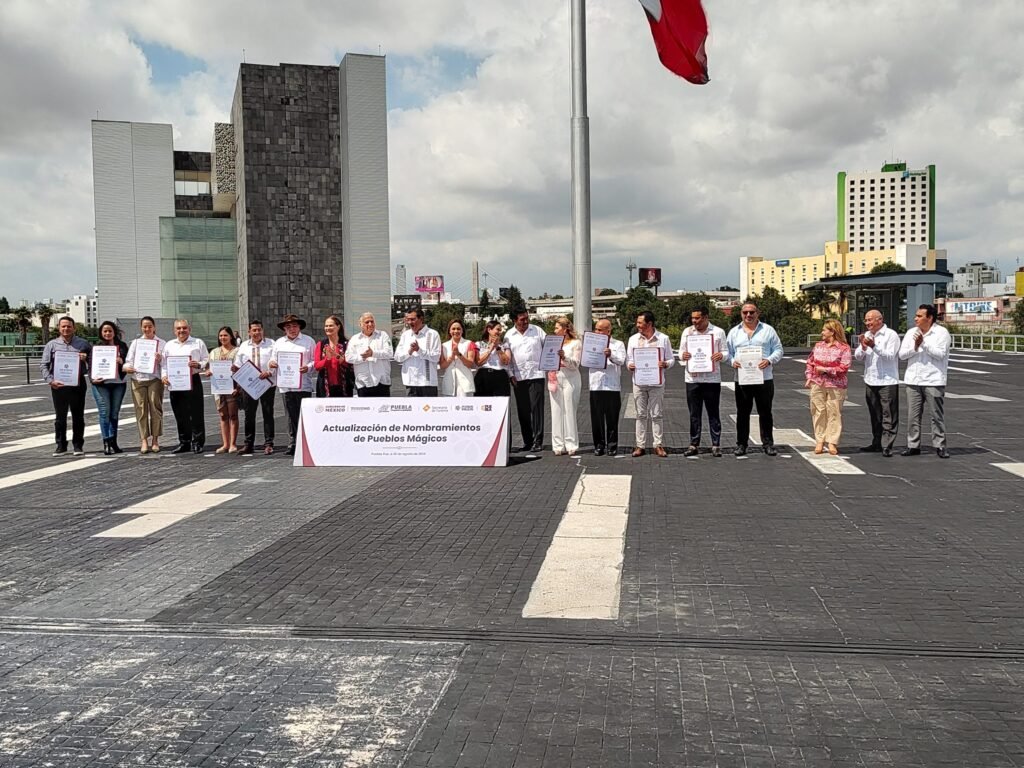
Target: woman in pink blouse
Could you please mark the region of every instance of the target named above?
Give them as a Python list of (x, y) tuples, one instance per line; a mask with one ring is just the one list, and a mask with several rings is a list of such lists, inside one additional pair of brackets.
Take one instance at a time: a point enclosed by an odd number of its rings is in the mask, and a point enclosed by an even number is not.
[(839, 442), (842, 430), (842, 409), (847, 393), (847, 373), (851, 365), (851, 351), (846, 339), (844, 330), (837, 320), (831, 319), (825, 322), (821, 334), (821, 340), (816, 344), (807, 360), (805, 376), (806, 380), (805, 386), (810, 389), (810, 407), (816, 444), (814, 453), (823, 454), (827, 443), (829, 454), (834, 455), (839, 454)]

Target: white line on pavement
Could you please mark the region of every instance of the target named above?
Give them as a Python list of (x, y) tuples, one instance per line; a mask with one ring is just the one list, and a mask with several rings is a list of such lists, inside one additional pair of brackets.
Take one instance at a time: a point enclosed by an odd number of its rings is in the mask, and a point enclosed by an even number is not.
[(722, 387), (731, 391), (735, 391), (735, 381), (728, 381), (730, 382), (722, 381)]
[(12, 398), (8, 399), (0, 400), (0, 405), (12, 405), (25, 403), (37, 401), (43, 399), (40, 397), (23, 397), (19, 398)]
[(30, 386), (38, 386), (45, 385), (45, 382), (33, 382), (31, 383), (14, 385), (10, 385), (0, 386), (0, 390), (18, 389)]
[(622, 475), (583, 475), (579, 479), (534, 583), (522, 614), (525, 618), (593, 619), (613, 620), (618, 618), (625, 534), (627, 525), (631, 477)]
[(947, 370), (953, 370), (961, 372), (965, 372), (975, 374), (988, 374), (992, 372), (990, 371), (963, 368), (950, 365)]
[[(16, 452), (33, 448), (55, 444), (55, 436), (52, 434), (25, 438), (0, 445), (0, 455)], [(95, 436), (102, 433), (98, 425), (86, 426), (84, 433), (85, 437)]]
[(15, 487), (33, 481), (53, 477), (64, 473), (87, 468), (101, 464), (109, 464), (110, 459), (106, 458), (67, 460), (61, 459), (52, 465), (44, 468), (0, 478), (0, 489)]
[(1010, 402), (1010, 400), (1003, 398), (987, 395), (970, 394), (968, 395), (946, 392), (945, 397), (952, 399), (972, 399), (984, 402)]
[(1002, 463), (993, 463), (992, 465), (1002, 470), (1020, 477), (1024, 478), (1024, 463), (1018, 462), (1006, 462)]
[(237, 481), (231, 477), (230, 479), (206, 479), (197, 481), (118, 511), (111, 513), (123, 515), (139, 515), (137, 518), (94, 535), (93, 538), (138, 538), (146, 536), (203, 511), (238, 497), (241, 494), (214, 494), (208, 492)]
[(1004, 367), (1010, 364), (1005, 363), (988, 361), (975, 358), (962, 358), (951, 356), (949, 360), (956, 362), (964, 362), (979, 365), (983, 365)]

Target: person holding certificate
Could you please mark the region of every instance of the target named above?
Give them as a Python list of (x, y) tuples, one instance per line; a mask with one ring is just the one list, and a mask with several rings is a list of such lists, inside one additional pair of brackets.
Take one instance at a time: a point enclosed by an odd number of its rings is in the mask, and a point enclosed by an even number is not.
[(209, 353), (203, 340), (191, 336), (190, 322), (180, 318), (174, 321), (175, 339), (166, 342), (161, 360), (162, 383), (169, 388), (171, 406), (176, 420), (179, 444), (173, 453), (181, 455), (190, 452), (202, 454), (205, 444), (204, 396), (199, 372), (206, 368), (209, 360)]
[(315, 345), (314, 339), (300, 332), (306, 327), (306, 322), (294, 314), (287, 314), (277, 326), (286, 334), (274, 342), (269, 367), (277, 373), (277, 388), (281, 392), (288, 420), (289, 440), (287, 455), (294, 456), (296, 437), (301, 411), (302, 400), (312, 395), (314, 383), (312, 375)]
[(70, 409), (72, 420), (72, 446), (74, 455), (79, 456), (84, 454), (86, 374), (91, 349), (91, 345), (84, 339), (75, 335), (76, 324), (72, 318), (65, 316), (58, 320), (58, 337), (45, 344), (39, 368), (43, 379), (50, 387), (55, 416), (54, 426), (56, 447), (53, 456), (63, 456), (67, 454), (67, 416)]
[(506, 332), (505, 339), (511, 353), (511, 363), (517, 412), (523, 443), (521, 451), (541, 451), (544, 439), (544, 399), (545, 373), (540, 367), (541, 352), (545, 333), (540, 327), (530, 324), (528, 309), (519, 306), (509, 312), (515, 326)]
[(610, 456), (616, 456), (618, 448), (618, 426), (621, 407), (621, 367), (626, 363), (626, 348), (624, 344), (611, 336), (612, 326), (611, 321), (605, 318), (598, 321), (594, 327), (594, 333), (586, 336), (606, 336), (603, 354), (604, 366), (589, 366), (589, 402), (595, 455), (600, 456), (606, 453)]
[(456, 318), (449, 323), (447, 333), (449, 340), (442, 345), (442, 351), (439, 367), (442, 373), (440, 387), (442, 395), (454, 397), (474, 396), (475, 390), (475, 382), (473, 370), (476, 364), (477, 351), (475, 343), (464, 338), (464, 326), (462, 320)]
[(737, 445), (734, 454), (738, 457), (745, 456), (748, 449), (750, 418), (755, 403), (758, 411), (761, 440), (764, 453), (769, 456), (777, 456), (773, 435), (772, 403), (774, 392), (773, 365), (781, 361), (783, 354), (782, 342), (774, 328), (760, 321), (758, 307), (751, 301), (741, 306), (742, 322), (730, 330), (726, 342), (727, 353), (737, 373), (735, 386)]
[(350, 339), (346, 351), (346, 360), (354, 367), (356, 393), (357, 397), (390, 397), (391, 371), (391, 363), (394, 353), (390, 335), (376, 329), (375, 319), (372, 313), (363, 313), (360, 317), (361, 332)]
[(665, 371), (674, 364), (674, 354), (668, 336), (656, 330), (654, 314), (650, 311), (644, 311), (636, 318), (637, 333), (631, 336), (627, 345), (627, 366), (633, 376), (633, 390), (636, 413), (634, 457), (642, 457), (646, 452), (648, 425), (653, 435), (653, 450), (658, 457), (666, 457), (667, 453), (663, 445), (663, 409), (665, 385)]
[(324, 322), (325, 337), (316, 344), (314, 355), (314, 367), (317, 372), (315, 391), (317, 397), (353, 397), (354, 373), (352, 367), (345, 358), (346, 348), (348, 341), (345, 335), (341, 318), (336, 315), (329, 315)]
[(256, 428), (256, 411), (258, 405), (262, 411), (264, 439), (263, 450), (264, 455), (273, 455), (275, 434), (274, 414), (276, 393), (276, 380), (268, 365), (271, 358), (273, 342), (265, 338), (262, 322), (257, 319), (249, 322), (249, 339), (239, 345), (235, 358), (235, 372), (247, 363), (255, 367), (260, 379), (269, 381), (270, 386), (256, 398), (243, 389), (240, 393), (244, 410), (244, 443), (239, 455), (250, 456), (254, 451)]
[(96, 403), (104, 446), (104, 456), (124, 453), (117, 443), (119, 414), (127, 386), (124, 377), (123, 366), (127, 357), (128, 347), (122, 339), (119, 328), (111, 321), (105, 321), (100, 324), (99, 331), (100, 339), (92, 350), (92, 363), (90, 367), (93, 397)]
[(402, 333), (394, 349), (394, 360), (401, 364), (402, 379), (408, 397), (436, 397), (438, 393), (437, 366), (441, 356), (441, 341), (438, 332), (425, 325), (423, 309), (415, 308), (405, 314), (406, 329)]
[(562, 346), (558, 351), (559, 369), (547, 372), (549, 399), (552, 417), (552, 447), (554, 455), (565, 455), (574, 456), (579, 448), (577, 422), (577, 413), (581, 387), (581, 379), (579, 371), (582, 349), (582, 345), (571, 321), (565, 315), (555, 318), (554, 335), (562, 338)]
[(160, 365), (165, 345), (164, 340), (156, 336), (155, 319), (145, 315), (140, 322), (141, 336), (133, 340), (129, 347), (122, 371), (131, 375), (131, 390), (135, 415), (140, 434), (140, 453), (147, 454), (151, 450), (155, 453), (160, 451), (159, 439), (162, 435), (163, 402), (164, 386), (160, 373)]
[(842, 406), (846, 399), (848, 384), (847, 373), (851, 367), (852, 357), (850, 348), (846, 341), (845, 331), (838, 320), (830, 319), (825, 322), (821, 332), (821, 339), (814, 347), (807, 359), (805, 373), (806, 387), (810, 389), (810, 407), (816, 444), (814, 453), (822, 454), (827, 444), (829, 455), (839, 454), (839, 441), (842, 431)]
[(231, 377), (238, 349), (235, 344), (236, 337), (234, 331), (227, 325), (218, 330), (219, 346), (209, 353), (210, 366), (205, 375), (214, 379), (211, 383), (211, 390), (220, 419), (221, 446), (214, 451), (218, 454), (237, 453), (238, 414), (237, 387)]
[(726, 336), (724, 330), (710, 323), (708, 307), (701, 305), (694, 308), (690, 314), (691, 326), (683, 330), (680, 343), (679, 358), (685, 366), (685, 378), (688, 410), (690, 418), (690, 443), (683, 456), (694, 457), (698, 455), (701, 438), (703, 410), (707, 410), (712, 456), (721, 458), (721, 421), (720, 417), (721, 363), (727, 361)]

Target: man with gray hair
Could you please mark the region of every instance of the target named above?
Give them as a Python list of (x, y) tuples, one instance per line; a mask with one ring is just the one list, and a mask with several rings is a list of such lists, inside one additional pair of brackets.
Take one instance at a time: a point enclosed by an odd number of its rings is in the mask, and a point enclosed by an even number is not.
[(362, 331), (350, 338), (346, 350), (346, 361), (354, 367), (356, 397), (390, 397), (391, 373), (391, 363), (394, 353), (390, 336), (384, 332), (377, 330), (373, 313), (362, 313), (359, 320)]
[(898, 366), (900, 339), (897, 333), (885, 325), (882, 313), (875, 308), (865, 313), (864, 322), (867, 330), (860, 336), (860, 341), (854, 352), (855, 359), (864, 363), (865, 397), (871, 422), (872, 440), (870, 444), (861, 448), (862, 452), (881, 452), (884, 457), (891, 457), (899, 425), (899, 375)]

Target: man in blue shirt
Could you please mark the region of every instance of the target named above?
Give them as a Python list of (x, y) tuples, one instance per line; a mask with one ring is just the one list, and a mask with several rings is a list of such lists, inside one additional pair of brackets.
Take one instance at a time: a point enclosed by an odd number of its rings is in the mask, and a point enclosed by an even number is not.
[(783, 349), (780, 338), (774, 328), (759, 321), (759, 310), (754, 302), (747, 302), (741, 308), (742, 322), (730, 330), (727, 339), (727, 349), (734, 368), (739, 369), (742, 363), (736, 358), (738, 350), (748, 347), (759, 347), (761, 359), (757, 366), (763, 373), (763, 384), (741, 384), (738, 371), (735, 387), (737, 444), (734, 454), (738, 457), (745, 456), (748, 448), (751, 413), (755, 403), (758, 411), (760, 432), (764, 453), (769, 456), (777, 456), (773, 435), (773, 420), (771, 408), (774, 393), (773, 368), (783, 357)]

